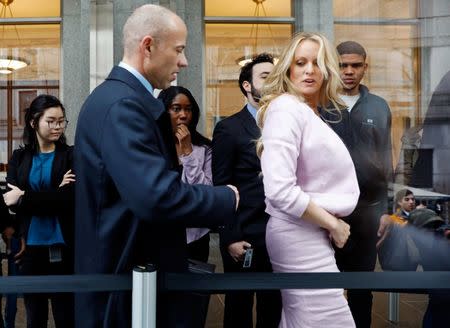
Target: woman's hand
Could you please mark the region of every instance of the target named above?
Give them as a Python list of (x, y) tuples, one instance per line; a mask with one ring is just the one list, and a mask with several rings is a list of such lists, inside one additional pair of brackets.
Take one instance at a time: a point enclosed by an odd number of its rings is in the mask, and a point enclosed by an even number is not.
[(13, 227), (9, 226), (7, 226), (4, 230), (2, 234), (2, 238), (6, 245), (8, 246), (10, 244), (10, 240), (11, 240), (15, 231)]
[(19, 264), (26, 249), (26, 244), (24, 238), (21, 238), (21, 247), (17, 254), (15, 256), (14, 254), (15, 264)]
[(12, 189), (4, 194), (3, 193), (3, 197), (6, 205), (9, 206), (16, 205), (18, 202), (20, 198), (20, 197), (24, 195), (24, 191), (13, 185), (8, 183), (7, 186)]
[(59, 186), (59, 187), (63, 187), (63, 186), (73, 182), (75, 182), (75, 174), (73, 174), (71, 169), (64, 174), (63, 179)]
[(193, 151), (192, 146), (191, 135), (189, 130), (187, 126), (183, 124), (179, 124), (181, 125), (178, 125), (176, 130), (175, 135), (178, 141), (176, 145), (177, 152), (177, 156), (188, 155)]
[(340, 219), (337, 219), (337, 223), (334, 228), (330, 230), (330, 234), (333, 241), (337, 248), (343, 248), (348, 239), (350, 235), (350, 227), (347, 223)]

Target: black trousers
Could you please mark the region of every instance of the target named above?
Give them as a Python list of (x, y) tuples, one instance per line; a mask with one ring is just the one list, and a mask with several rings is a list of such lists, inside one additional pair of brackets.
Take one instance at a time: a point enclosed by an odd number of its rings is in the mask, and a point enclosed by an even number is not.
[[(253, 312), (254, 296), (256, 293), (256, 328), (277, 328), (279, 324), (281, 316), (281, 295), (279, 291), (237, 291), (235, 292), (229, 292), (225, 294), (225, 299), (224, 328), (253, 328)], [(231, 257), (226, 249), (221, 248), (221, 252), (224, 266), (224, 272), (273, 272), (272, 267), (265, 246), (254, 248), (251, 268), (242, 268), (242, 262), (235, 262)]]
[[(186, 300), (185, 305), (188, 320), (187, 318), (183, 323), (183, 327), (201, 328), (205, 326), (206, 319), (209, 305), (210, 295), (208, 294), (194, 293), (185, 294)], [(203, 262), (207, 262), (209, 255), (209, 246), (210, 236), (209, 233), (192, 242), (187, 245), (189, 259), (192, 259)]]
[[(377, 232), (379, 225), (380, 216), (385, 212), (385, 203), (380, 203), (370, 206), (358, 206), (350, 216), (343, 219), (350, 225), (351, 233), (349, 240), (342, 250), (335, 247), (335, 255), (337, 264), (339, 269), (344, 272), (373, 271), (376, 265), (377, 251), (376, 253)], [(349, 289), (347, 292), (348, 303), (357, 328), (368, 328), (371, 324), (372, 302), (373, 297), (371, 290), (355, 290)]]
[(448, 314), (450, 306), (450, 292), (445, 290), (435, 290), (430, 292), (429, 297), (429, 301), (428, 306), (423, 318), (422, 328), (444, 328), (449, 326)]
[[(74, 302), (72, 293), (55, 293), (35, 294), (24, 294), (24, 300), (27, 317), (27, 328), (47, 328), (48, 314), (48, 299), (50, 299), (56, 328), (70, 328), (74, 327)], [(71, 259), (64, 248), (62, 256), (63, 261), (51, 263), (49, 260), (49, 247), (41, 246), (28, 246), (20, 262), (19, 269), (21, 275), (56, 275), (73, 274)]]

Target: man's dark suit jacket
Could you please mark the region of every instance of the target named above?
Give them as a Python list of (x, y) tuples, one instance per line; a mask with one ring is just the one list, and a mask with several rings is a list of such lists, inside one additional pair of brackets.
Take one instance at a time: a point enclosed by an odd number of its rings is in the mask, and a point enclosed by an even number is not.
[(265, 234), (266, 226), (269, 216), (265, 213), (264, 190), (261, 172), (260, 160), (256, 154), (256, 141), (260, 136), (260, 129), (256, 126), (256, 121), (245, 106), (241, 111), (219, 122), (214, 129), (212, 162), (213, 180), (214, 185), (233, 184), (238, 188), (240, 195), (240, 204), (232, 225), (220, 231), (221, 246), (226, 247), (234, 242), (245, 240), (254, 246), (265, 246)]
[[(175, 167), (177, 163), (169, 117), (161, 103), (153, 97), (133, 75), (121, 67), (115, 67), (105, 81), (93, 91), (82, 107), (78, 121), (75, 142), (76, 206), (76, 224), (75, 269), (77, 274), (110, 273), (130, 273), (135, 265), (153, 262), (160, 271), (180, 272), (187, 269), (185, 228), (199, 226), (213, 227), (221, 224), (234, 213), (235, 197), (231, 189), (224, 187), (215, 187), (183, 184)], [(121, 293), (84, 293), (76, 296), (76, 328), (116, 327), (131, 327), (131, 292)], [(174, 294), (158, 295), (157, 327), (174, 327), (183, 320), (182, 296)]]

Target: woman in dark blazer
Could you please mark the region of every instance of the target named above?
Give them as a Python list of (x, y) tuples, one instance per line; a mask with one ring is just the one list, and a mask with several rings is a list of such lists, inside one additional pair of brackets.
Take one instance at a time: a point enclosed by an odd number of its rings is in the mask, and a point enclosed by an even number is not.
[[(26, 243), (26, 248), (20, 261), (19, 272), (23, 275), (46, 275), (69, 274), (73, 273), (73, 258), (72, 253), (73, 245), (74, 185), (75, 177), (72, 171), (72, 147), (67, 145), (64, 133), (67, 122), (64, 107), (56, 97), (49, 95), (41, 95), (33, 100), (25, 115), (25, 126), (23, 136), (23, 146), (14, 151), (8, 164), (7, 181), (10, 190), (3, 195), (5, 203), (15, 212), (21, 226), (21, 233)], [(57, 293), (53, 294), (24, 294), (24, 300), (27, 316), (27, 328), (47, 327), (48, 313), (48, 299), (51, 299), (53, 316), (57, 328), (73, 327), (73, 295), (66, 293)]]

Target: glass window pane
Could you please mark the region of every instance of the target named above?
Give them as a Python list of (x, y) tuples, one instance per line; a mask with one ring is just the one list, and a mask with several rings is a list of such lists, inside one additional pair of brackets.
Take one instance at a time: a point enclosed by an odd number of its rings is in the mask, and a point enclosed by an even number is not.
[(394, 165), (397, 161), (400, 153), (401, 141), (405, 126), (414, 123), (420, 115), (418, 94), (419, 84), (417, 70), (417, 30), (415, 26), (339, 25), (335, 25), (335, 39), (336, 45), (343, 41), (352, 40), (358, 42), (366, 48), (368, 68), (362, 83), (369, 87), (371, 92), (385, 99), (391, 108), (392, 120), (392, 140)]
[(48, 24), (50, 25), (8, 25), (0, 26), (2, 32), (3, 40), (0, 46), (0, 59), (10, 57), (23, 59), (28, 65), (9, 74), (0, 74), (0, 163), (6, 163), (11, 154), (11, 150), (18, 147), (21, 142), (24, 122), (24, 111), (35, 96), (44, 93), (59, 96), (60, 60), (60, 25)]
[[(273, 25), (261, 24), (257, 27), (253, 24), (206, 24), (206, 77), (207, 81), (206, 100), (206, 135), (210, 137), (216, 122), (240, 110), (245, 103), (245, 99), (240, 90), (238, 84), (238, 80), (240, 68), (238, 62), (245, 56), (251, 56), (256, 53), (267, 52), (274, 54), (279, 54), (292, 35), (292, 26), (288, 24)], [(256, 33), (252, 30), (258, 29), (258, 38), (250, 37), (251, 33)]]
[[(28, 66), (14, 72), (13, 78), (16, 80), (59, 80), (60, 54), (60, 25), (8, 25), (0, 27), (4, 31), (3, 36), (2, 44), (0, 48), (0, 58), (7, 56), (19, 57), (27, 62)], [(0, 79), (5, 79), (7, 76), (0, 74)]]
[(358, 0), (334, 0), (333, 4), (334, 16), (337, 18), (415, 18), (417, 14), (417, 0), (368, 0), (364, 1)]
[[(292, 16), (291, 0), (262, 0), (259, 6), (257, 6), (257, 1), (253, 0), (230, 0), (226, 1), (220, 0), (205, 0), (205, 15), (208, 16), (269, 16), (288, 17)], [(259, 10), (259, 15), (256, 14)]]
[[(39, 17), (60, 17), (60, 4), (61, 0), (47, 0), (43, 1), (29, 0), (14, 0), (6, 9), (5, 11), (0, 11), (4, 14), (1, 18), (11, 18), (11, 13), (14, 18)], [(1, 4), (0, 5), (0, 9), (6, 8)]]
[(448, 0), (423, 1), (411, 0), (377, 0), (360, 1), (334, 0), (335, 30), (335, 43), (353, 39), (367, 48), (369, 68), (364, 81), (372, 92), (386, 99), (391, 107), (392, 121), (393, 166), (395, 170), (395, 182), (410, 183), (415, 187), (425, 188), (450, 195), (450, 172), (448, 164), (450, 157), (449, 90), (450, 63), (448, 59), (450, 55), (450, 9)]

